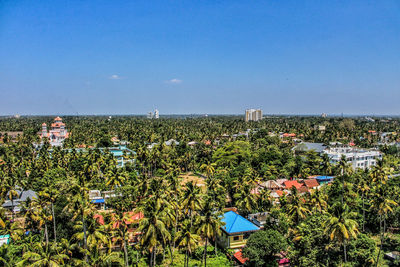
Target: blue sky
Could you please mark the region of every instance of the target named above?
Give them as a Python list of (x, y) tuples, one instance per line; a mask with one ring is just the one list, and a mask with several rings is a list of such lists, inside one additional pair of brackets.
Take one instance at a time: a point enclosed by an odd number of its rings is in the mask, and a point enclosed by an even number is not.
[(0, 114), (143, 114), (158, 107), (160, 114), (186, 114), (190, 113), (231, 114), (243, 113), (246, 108), (262, 108), (265, 114), (318, 114), (322, 112), (340, 114), (400, 114), (400, 1), (238, 1), (234, 0), (224, 1), (100, 1), (36, 1), (0, 0)]

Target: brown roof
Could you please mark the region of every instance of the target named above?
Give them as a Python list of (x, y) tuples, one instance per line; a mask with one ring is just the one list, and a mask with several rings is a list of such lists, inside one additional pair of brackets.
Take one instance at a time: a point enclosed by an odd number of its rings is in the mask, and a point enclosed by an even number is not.
[(303, 181), (306, 187), (307, 186), (309, 188), (314, 188), (319, 186), (319, 184), (317, 180), (315, 179), (307, 179)]
[(298, 192), (300, 193), (304, 193), (309, 192), (308, 188), (305, 186), (300, 186), (302, 187), (298, 188)]

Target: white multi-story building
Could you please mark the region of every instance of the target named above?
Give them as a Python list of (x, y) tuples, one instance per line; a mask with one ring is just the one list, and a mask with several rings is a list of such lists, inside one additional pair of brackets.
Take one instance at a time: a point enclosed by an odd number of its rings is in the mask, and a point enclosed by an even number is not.
[(159, 119), (159, 113), (158, 109), (155, 109), (154, 113), (154, 117), (155, 119)]
[(380, 151), (371, 149), (370, 150), (364, 149), (360, 149), (348, 147), (335, 147), (329, 148), (324, 150), (323, 153), (327, 154), (330, 159), (331, 163), (336, 163), (340, 162), (343, 154), (346, 158), (347, 162), (350, 163), (353, 169), (359, 168), (364, 169), (368, 168), (369, 169), (376, 165), (378, 159), (382, 159), (382, 154)]
[(258, 121), (262, 119), (262, 110), (260, 109), (249, 109), (245, 111), (245, 121)]

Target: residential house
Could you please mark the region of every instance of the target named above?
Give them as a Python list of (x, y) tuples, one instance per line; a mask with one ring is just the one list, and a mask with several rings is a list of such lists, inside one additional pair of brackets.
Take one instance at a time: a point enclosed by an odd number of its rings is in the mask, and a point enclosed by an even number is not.
[(304, 178), (303, 183), (308, 189), (315, 189), (319, 188), (320, 185), (319, 184), (317, 180), (318, 179), (305, 179)]
[(36, 192), (35, 192), (32, 190), (21, 190), (17, 189), (16, 192), (17, 192), (17, 196), (14, 196), (12, 200), (9, 198), (9, 194), (7, 194), (7, 198), (5, 202), (3, 203), (2, 207), (8, 210), (15, 212), (19, 212), (20, 210), (20, 205), (29, 199), (32, 200), (32, 199), (37, 197)]
[(298, 189), (303, 186), (296, 180), (289, 180), (284, 182), (285, 189), (290, 190), (293, 188), (291, 187), (295, 187), (298, 191)]
[(240, 248), (245, 245), (251, 233), (252, 233), (257, 231), (261, 229), (248, 220), (233, 211), (229, 211), (224, 214), (222, 220), (225, 224), (222, 228), (221, 226), (222, 232), (218, 239), (218, 244), (222, 247), (230, 249)]
[(274, 180), (270, 180), (263, 182), (261, 185), (265, 188), (272, 191), (275, 190), (279, 190), (284, 188), (283, 186), (276, 181)]

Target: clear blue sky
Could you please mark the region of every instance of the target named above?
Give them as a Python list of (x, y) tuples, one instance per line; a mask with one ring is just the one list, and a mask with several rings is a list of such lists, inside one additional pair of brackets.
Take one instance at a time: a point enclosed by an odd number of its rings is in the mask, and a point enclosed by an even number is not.
[(234, 0), (192, 1), (100, 1), (36, 1), (0, 0), (0, 114), (143, 114), (158, 107), (160, 114), (217, 113), (242, 113), (247, 108), (262, 108), (265, 113), (317, 114), (321, 113), (370, 114), (400, 114), (400, 1), (309, 1), (238, 1)]

